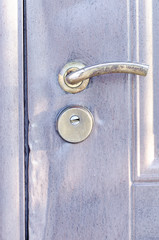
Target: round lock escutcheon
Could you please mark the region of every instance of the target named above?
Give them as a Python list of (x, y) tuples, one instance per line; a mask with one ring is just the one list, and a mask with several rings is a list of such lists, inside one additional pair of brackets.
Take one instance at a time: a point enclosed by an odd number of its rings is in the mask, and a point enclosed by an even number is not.
[(74, 106), (76, 107), (69, 107), (63, 110), (59, 115), (57, 121), (57, 130), (60, 136), (66, 141), (72, 143), (78, 143), (84, 141), (90, 134), (92, 130), (93, 126), (93, 116), (92, 114), (87, 108), (79, 106)]

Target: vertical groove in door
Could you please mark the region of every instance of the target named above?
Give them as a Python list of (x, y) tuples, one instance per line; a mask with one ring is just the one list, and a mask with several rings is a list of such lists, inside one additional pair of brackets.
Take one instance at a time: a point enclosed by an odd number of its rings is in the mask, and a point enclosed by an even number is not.
[(29, 158), (29, 154), (28, 135), (28, 128), (29, 124), (28, 113), (28, 92), (27, 73), (27, 26), (26, 7), (26, 0), (23, 0), (23, 43), (24, 65), (23, 67), (24, 71), (24, 142), (25, 160), (25, 240), (28, 240), (29, 238), (29, 231), (28, 227), (29, 217), (28, 219), (29, 213), (29, 205), (28, 207), (29, 200), (28, 187), (29, 189), (28, 182), (28, 176)]

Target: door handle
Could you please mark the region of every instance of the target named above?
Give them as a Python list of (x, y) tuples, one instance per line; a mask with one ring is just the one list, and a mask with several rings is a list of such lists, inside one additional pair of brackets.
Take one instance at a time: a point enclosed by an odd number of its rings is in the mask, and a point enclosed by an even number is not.
[[(148, 71), (148, 65), (144, 64), (129, 62), (121, 62), (105, 63), (88, 67), (87, 68), (84, 64), (77, 62), (73, 62), (65, 65), (65, 66), (62, 70), (59, 75), (59, 82), (61, 86), (64, 90), (68, 92), (75, 93), (79, 92), (85, 89), (88, 84), (90, 78), (93, 77), (105, 74), (118, 73), (123, 73), (134, 74), (144, 76), (146, 76)], [(66, 89), (65, 87), (64, 84), (65, 86), (66, 84)]]

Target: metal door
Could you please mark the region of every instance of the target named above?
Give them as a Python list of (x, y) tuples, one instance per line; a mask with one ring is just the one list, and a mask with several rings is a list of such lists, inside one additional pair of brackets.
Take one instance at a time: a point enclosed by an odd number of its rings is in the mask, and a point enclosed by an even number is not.
[[(27, 0), (27, 39), (28, 61), (28, 88), (29, 146), (30, 150), (29, 159), (29, 240), (98, 240), (113, 240), (117, 239), (124, 240), (132, 239), (137, 240), (159, 240), (159, 160), (158, 156), (159, 136), (159, 112), (158, 108), (159, 96), (158, 92), (159, 86), (158, 79), (159, 71), (158, 60), (159, 39), (158, 35), (159, 29), (159, 1), (134, 0), (69, 0), (65, 1), (53, 0), (37, 0), (33, 1)], [(110, 74), (91, 78), (90, 83), (84, 91), (74, 94), (65, 92), (58, 83), (58, 75), (65, 64), (78, 59), (89, 66), (105, 62), (124, 61), (139, 62), (149, 64), (149, 69), (147, 77), (142, 77), (120, 73), (116, 74)], [(61, 109), (73, 105), (80, 105), (88, 108), (94, 117), (93, 131), (85, 141), (75, 144), (64, 141), (59, 135), (56, 129), (57, 117)]]

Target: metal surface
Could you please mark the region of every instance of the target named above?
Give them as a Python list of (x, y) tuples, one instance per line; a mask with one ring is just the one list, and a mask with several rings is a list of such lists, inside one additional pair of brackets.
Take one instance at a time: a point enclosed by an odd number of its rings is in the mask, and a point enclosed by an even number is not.
[(71, 62), (69, 63), (68, 63), (64, 66), (59, 74), (58, 79), (60, 85), (62, 89), (66, 91), (67, 92), (73, 93), (77, 93), (85, 89), (87, 86), (89, 82), (89, 79), (85, 79), (85, 81), (80, 81), (76, 84), (69, 84), (66, 80), (66, 76), (70, 73), (76, 71), (80, 69), (82, 69), (86, 66), (83, 63), (79, 62)]
[(0, 240), (11, 240), (9, 239), (21, 240), (25, 240), (25, 211), (24, 172), (24, 121), (23, 90), (23, 0), (1, 0), (0, 3), (0, 114), (0, 188)]
[[(158, 106), (159, 90), (159, 63), (158, 59), (159, 39), (159, 1), (105, 0), (87, 0), (83, 1), (71, 0), (65, 1), (36, 0), (27, 2), (27, 31), (28, 57), (29, 141), (29, 240), (36, 240), (82, 240), (116, 240), (155, 240), (159, 239), (159, 162), (157, 156), (159, 143), (155, 141), (159, 135), (159, 110)], [(130, 62), (146, 62), (150, 66), (148, 74), (145, 78), (139, 76), (123, 74), (114, 74), (100, 76), (100, 82), (91, 80), (88, 87), (79, 94), (69, 94), (60, 89), (57, 78), (62, 67), (66, 63), (79, 58), (85, 60), (89, 67), (97, 63), (117, 61)], [(71, 106), (73, 103), (88, 107), (94, 116), (94, 126), (91, 135), (84, 141), (79, 144), (71, 144), (60, 138), (55, 128), (57, 113), (65, 106)], [(156, 155), (152, 154), (155, 149)]]
[[(57, 77), (63, 65), (75, 59), (84, 59), (89, 65), (93, 65), (97, 62), (111, 61), (115, 59), (128, 61), (128, 36), (127, 29), (128, 23), (126, 7), (127, 0), (92, 0), (81, 1), (73, 0), (64, 1), (36, 0), (27, 2), (28, 69), (29, 129), (29, 146), (30, 150), (29, 167), (29, 240), (57, 240), (61, 239), (68, 240), (98, 240), (129, 239), (129, 223), (130, 217), (129, 198), (130, 194), (129, 181), (129, 139), (128, 135), (129, 123), (128, 93), (129, 85), (126, 74), (120, 74), (116, 80), (113, 75), (106, 75), (99, 77), (103, 80), (94, 83), (90, 82), (89, 87), (79, 94), (69, 94), (63, 91), (58, 84)], [(74, 104), (88, 107), (94, 116), (94, 127), (90, 136), (84, 141), (79, 144), (71, 144), (63, 140), (55, 129), (56, 119), (59, 109)]]
[(72, 143), (78, 143), (84, 141), (90, 134), (92, 130), (93, 124), (93, 117), (90, 111), (86, 108), (80, 106), (76, 106), (74, 107), (70, 107), (63, 110), (60, 114), (57, 121), (57, 129), (60, 136), (66, 141)]

